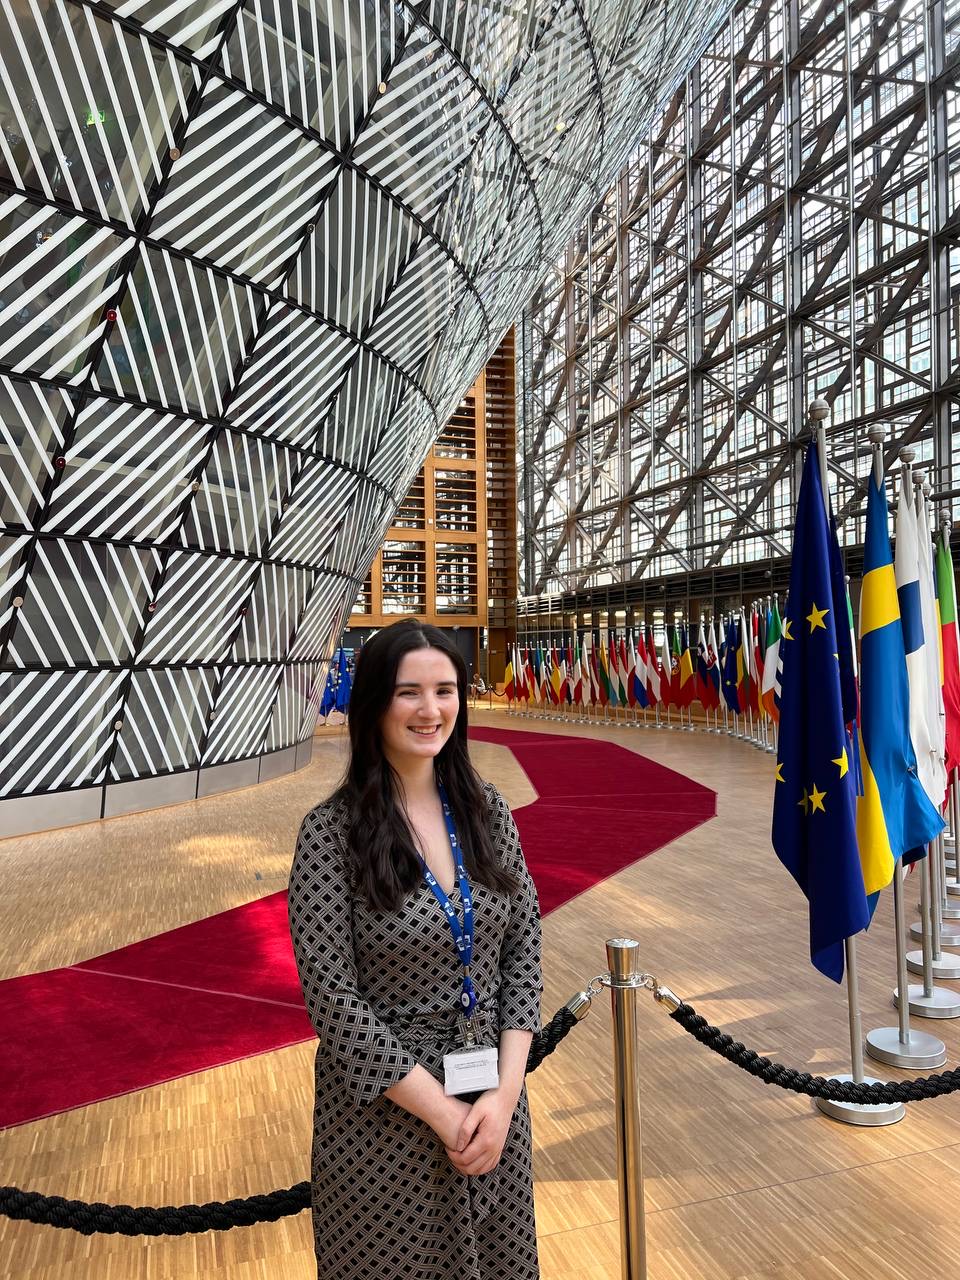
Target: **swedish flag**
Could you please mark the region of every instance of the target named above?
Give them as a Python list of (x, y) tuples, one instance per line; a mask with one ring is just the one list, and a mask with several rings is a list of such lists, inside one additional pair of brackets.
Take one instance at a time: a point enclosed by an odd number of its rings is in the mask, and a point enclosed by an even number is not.
[(887, 505), (884, 491), (872, 472), (868, 492), (863, 579), (860, 612), (861, 653), (860, 668), (860, 737), (863, 792), (857, 803), (857, 831), (866, 893), (873, 896), (892, 881), (896, 861), (906, 853), (932, 841), (945, 825), (921, 784), (909, 727), (909, 696), (904, 640), (887, 519)]
[(808, 447), (798, 501), (789, 591), (780, 646), (782, 664), (779, 743), (772, 835), (775, 852), (808, 898), (811, 960), (821, 972), (839, 983), (844, 971), (843, 941), (866, 927), (870, 918), (856, 838), (856, 795), (851, 760), (852, 750), (845, 724), (837, 629), (847, 625), (846, 598), (836, 599), (831, 563), (831, 530), (824, 503), (816, 444)]

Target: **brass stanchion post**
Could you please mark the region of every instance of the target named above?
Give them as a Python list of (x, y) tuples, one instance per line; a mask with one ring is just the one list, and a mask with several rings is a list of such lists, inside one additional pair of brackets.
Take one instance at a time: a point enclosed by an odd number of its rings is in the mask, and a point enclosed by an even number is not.
[(641, 1121), (637, 1051), (637, 994), (642, 985), (639, 981), (638, 942), (627, 939), (611, 939), (605, 944), (609, 968), (613, 1021), (614, 1051), (614, 1076), (617, 1136), (622, 1280), (647, 1280), (641, 1136)]

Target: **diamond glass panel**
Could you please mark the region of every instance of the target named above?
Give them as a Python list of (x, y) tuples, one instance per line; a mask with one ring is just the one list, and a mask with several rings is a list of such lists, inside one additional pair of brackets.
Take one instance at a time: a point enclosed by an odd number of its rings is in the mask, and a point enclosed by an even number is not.
[[(502, 0), (323, 0), (34, 0), (5, 7), (0, 29), (0, 684), (0, 790), (11, 797), (202, 767), (285, 747), (311, 734), (326, 663), (404, 492), (443, 425), (605, 185), (614, 178), (669, 85), (656, 72), (659, 58), (673, 75), (723, 16), (729, 0), (592, 0), (535, 0), (522, 6)], [(447, 607), (474, 608), (476, 571), (449, 551)], [(398, 567), (397, 594), (422, 597), (423, 574), (406, 581)], [(876, 394), (898, 403), (902, 388), (885, 384)]]

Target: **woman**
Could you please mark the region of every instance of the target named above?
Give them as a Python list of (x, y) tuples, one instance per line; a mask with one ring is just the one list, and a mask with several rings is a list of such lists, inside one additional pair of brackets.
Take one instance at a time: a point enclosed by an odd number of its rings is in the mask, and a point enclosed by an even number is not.
[[(305, 1002), (318, 1038), (312, 1174), (314, 1227), (319, 1280), (539, 1280), (532, 1187), (530, 1120), (523, 1080), (530, 1039), (538, 1028), (541, 988), (539, 910), (511, 814), (496, 789), (478, 779), (467, 754), (466, 668), (458, 651), (440, 629), (414, 622), (400, 622), (375, 634), (358, 655), (349, 718), (351, 755), (345, 781), (334, 795), (307, 815), (299, 836), (290, 882), (290, 927)], [(479, 1079), (481, 1090), (461, 1091)]]

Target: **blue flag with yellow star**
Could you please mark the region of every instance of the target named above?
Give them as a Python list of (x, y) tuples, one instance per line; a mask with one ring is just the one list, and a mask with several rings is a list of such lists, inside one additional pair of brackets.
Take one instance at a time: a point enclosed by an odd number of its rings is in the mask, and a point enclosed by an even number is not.
[(811, 961), (823, 974), (840, 983), (844, 972), (844, 940), (867, 927), (870, 917), (856, 839), (856, 798), (841, 679), (838, 630), (848, 626), (845, 595), (836, 600), (832, 567), (831, 528), (824, 503), (816, 444), (809, 444), (798, 499), (788, 599), (779, 653), (782, 661), (779, 744), (772, 831), (775, 852), (808, 898)]
[(338, 672), (337, 677), (335, 709), (343, 714), (347, 714), (352, 690), (352, 679), (343, 647), (341, 645), (338, 656)]
[(336, 691), (334, 675), (335, 669), (332, 663), (328, 668), (324, 690), (319, 709), (319, 713), (325, 719), (335, 707), (336, 703)]
[(723, 654), (721, 660), (722, 671), (721, 684), (723, 696), (729, 710), (735, 713), (739, 714), (741, 710), (738, 697), (738, 673), (737, 660), (738, 646), (736, 632), (736, 623), (731, 619), (727, 626)]

